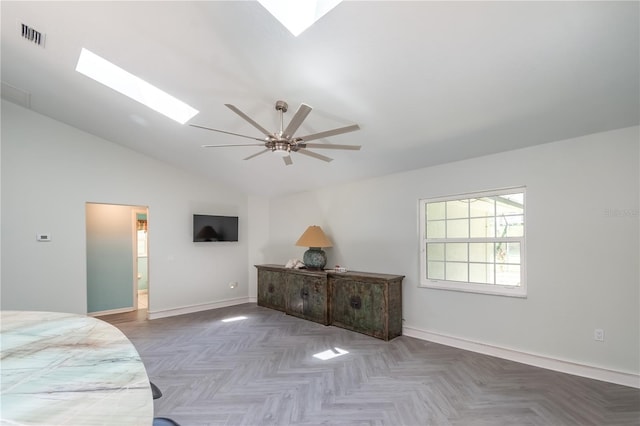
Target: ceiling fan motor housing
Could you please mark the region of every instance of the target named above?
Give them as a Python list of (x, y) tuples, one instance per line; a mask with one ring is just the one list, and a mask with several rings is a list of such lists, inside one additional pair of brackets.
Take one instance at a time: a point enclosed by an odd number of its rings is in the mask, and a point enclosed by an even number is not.
[(284, 140), (277, 140), (272, 142), (272, 151), (277, 151), (290, 152), (291, 148), (291, 144), (288, 141)]
[(279, 100), (277, 102), (276, 100), (275, 108), (277, 111), (281, 111), (284, 113), (286, 113), (288, 109), (288, 105), (285, 101)]

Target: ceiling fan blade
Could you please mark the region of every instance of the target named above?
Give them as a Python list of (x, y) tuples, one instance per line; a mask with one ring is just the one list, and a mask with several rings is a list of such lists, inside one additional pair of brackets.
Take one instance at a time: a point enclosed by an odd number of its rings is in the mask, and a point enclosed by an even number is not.
[(318, 159), (322, 160), (326, 162), (330, 162), (334, 160), (333, 159), (317, 153), (303, 149), (302, 148), (295, 152), (302, 154)]
[(203, 129), (222, 133), (237, 136), (251, 139), (260, 141), (264, 141), (264, 138), (258, 138), (250, 136), (235, 133), (217, 129), (207, 127), (193, 124), (189, 124), (190, 126)]
[(296, 138), (296, 139), (300, 139), (304, 142), (323, 138), (340, 134), (355, 131), (360, 129), (359, 125), (355, 124), (353, 125), (347, 126), (317, 133), (309, 135)]
[(269, 131), (265, 129), (260, 125), (243, 112), (233, 105), (229, 104), (225, 104), (225, 106), (226, 106), (244, 119), (257, 129), (267, 136), (272, 136), (272, 135)]
[(326, 149), (331, 149), (352, 150), (360, 150), (362, 146), (358, 145), (349, 145), (329, 144), (307, 143), (302, 143), (299, 145), (304, 145), (303, 148)]
[(289, 138), (293, 136), (307, 116), (308, 116), (312, 109), (311, 107), (303, 103), (300, 106), (296, 113), (282, 134), (285, 138)]
[(267, 152), (269, 152), (272, 150), (270, 149), (266, 149), (264, 150), (259, 152), (243, 159), (244, 160), (248, 160), (258, 156)]
[(223, 147), (231, 147), (250, 146), (264, 146), (264, 143), (256, 143), (254, 144), (232, 144), (212, 145), (202, 145), (200, 146), (204, 148)]
[(292, 165), (292, 163), (293, 163), (290, 155), (286, 155), (288, 156), (284, 156), (283, 158), (285, 165)]

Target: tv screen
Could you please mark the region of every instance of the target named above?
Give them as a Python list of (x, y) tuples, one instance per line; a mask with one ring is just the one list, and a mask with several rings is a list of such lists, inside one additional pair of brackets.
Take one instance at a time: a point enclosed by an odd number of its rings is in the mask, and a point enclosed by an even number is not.
[(238, 217), (234, 216), (227, 216), (205, 215), (193, 214), (193, 242), (215, 242), (238, 241)]

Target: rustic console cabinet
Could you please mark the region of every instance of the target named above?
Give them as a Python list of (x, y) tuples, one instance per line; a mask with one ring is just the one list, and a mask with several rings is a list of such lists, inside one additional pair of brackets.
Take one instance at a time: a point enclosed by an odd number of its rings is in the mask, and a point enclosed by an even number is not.
[(332, 325), (369, 335), (380, 339), (389, 340), (402, 334), (402, 284), (403, 276), (360, 272), (337, 273), (330, 270), (320, 271), (301, 269), (289, 269), (279, 265), (256, 265), (258, 272), (258, 305), (279, 310), (295, 316), (327, 325)]

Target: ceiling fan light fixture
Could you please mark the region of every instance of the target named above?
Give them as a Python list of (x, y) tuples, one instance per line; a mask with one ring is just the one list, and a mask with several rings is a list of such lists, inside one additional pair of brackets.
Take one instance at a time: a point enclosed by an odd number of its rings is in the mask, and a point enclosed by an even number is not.
[(283, 157), (288, 156), (290, 153), (290, 146), (288, 143), (284, 142), (274, 142), (273, 146), (272, 151), (278, 154)]
[(268, 11), (286, 28), (296, 37), (312, 25), (341, 2), (343, 0), (257, 0)]
[(158, 112), (182, 124), (186, 122), (196, 115), (199, 111), (138, 77), (128, 72), (83, 47), (75, 70), (110, 88), (133, 99)]

